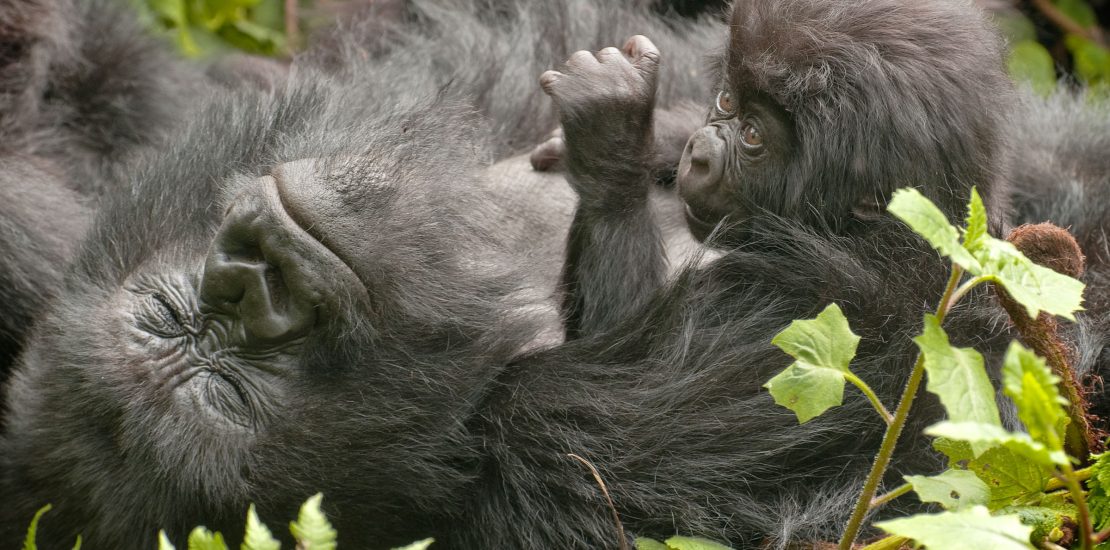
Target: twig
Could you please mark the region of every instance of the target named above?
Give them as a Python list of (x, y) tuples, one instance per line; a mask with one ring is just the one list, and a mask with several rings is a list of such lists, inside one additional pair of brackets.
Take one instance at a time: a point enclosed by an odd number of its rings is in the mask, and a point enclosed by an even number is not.
[(299, 43), (299, 27), (298, 4), (298, 0), (285, 0), (284, 5), (284, 20), (285, 32), (287, 39), (287, 44), (290, 51), (293, 51)]
[(909, 483), (905, 483), (897, 488), (885, 494), (872, 499), (869, 507), (873, 509), (889, 502), (913, 490), (913, 486)]
[(1101, 46), (1107, 46), (1102, 32), (1098, 27), (1086, 28), (1081, 25), (1065, 13), (1058, 8), (1048, 0), (1031, 0), (1031, 2), (1045, 17), (1062, 30), (1068, 33), (1076, 34), (1084, 37), (1092, 41)]
[(571, 452), (567, 456), (580, 462), (586, 466), (590, 471), (603, 494), (612, 513), (618, 536), (619, 546), (621, 550), (628, 550), (627, 540), (623, 526), (614, 503), (600, 474), (594, 465), (584, 458)]

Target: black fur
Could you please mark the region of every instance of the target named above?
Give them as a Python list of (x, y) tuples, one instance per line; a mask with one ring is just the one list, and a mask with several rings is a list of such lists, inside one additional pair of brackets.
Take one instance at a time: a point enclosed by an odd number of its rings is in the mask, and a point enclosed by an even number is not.
[[(597, 482), (572, 452), (596, 465), (630, 534), (664, 537), (676, 532), (751, 546), (778, 546), (836, 536), (884, 428), (863, 397), (850, 390), (845, 405), (802, 426), (759, 387), (790, 361), (769, 342), (791, 319), (812, 316), (829, 302), (840, 303), (863, 339), (854, 368), (891, 406), (911, 364), (922, 314), (939, 299), (946, 264), (889, 216), (870, 219), (855, 233), (769, 207), (751, 214), (744, 237), (722, 258), (659, 288), (638, 289), (637, 304), (598, 304), (631, 312), (555, 348), (531, 351), (547, 320), (534, 311), (533, 270), (520, 263), (518, 243), (484, 215), (495, 197), (483, 165), (535, 143), (557, 120), (533, 87), (539, 71), (577, 47), (612, 44), (637, 31), (655, 38), (665, 57), (658, 103), (695, 98), (685, 75), (722, 28), (708, 23), (655, 21), (604, 2), (568, 1), (530, 5), (511, 3), (492, 18), (484, 5), (417, 5), (418, 25), (394, 29), (385, 48), (356, 36), (329, 54), (303, 60), (275, 90), (238, 89), (211, 100), (162, 153), (152, 151), (127, 171), (125, 191), (107, 198), (65, 279), (64, 292), (33, 337), (5, 394), (8, 424), (0, 443), (0, 540), (18, 540), (35, 509), (49, 501), (56, 506), (39, 527), (41, 548), (64, 547), (80, 532), (89, 548), (151, 548), (158, 527), (180, 542), (192, 526), (202, 523), (235, 539), (250, 501), (274, 530), (308, 495), (320, 490), (345, 547), (385, 547), (432, 535), (443, 548), (617, 547), (618, 536)], [(991, 86), (1001, 67), (992, 50), (970, 61), (963, 57), (994, 38), (964, 3), (865, 1), (866, 21), (819, 2), (752, 0), (738, 9), (779, 10), (780, 19), (762, 21), (815, 37), (832, 20), (845, 29), (822, 55), (811, 55), (812, 72), (784, 62), (782, 75), (824, 75), (831, 94), (875, 73), (833, 70), (864, 52), (943, 37), (946, 51), (987, 74), (940, 71), (948, 80), (924, 88), (913, 76), (953, 60), (894, 56), (878, 98), (944, 110), (939, 121), (924, 107), (906, 120), (895, 109), (870, 127), (860, 104), (814, 114), (849, 114), (851, 132), (828, 149), (815, 139), (789, 173), (813, 196), (841, 197), (829, 184), (881, 198), (895, 184), (875, 179), (866, 158), (854, 180), (835, 155), (853, 147), (906, 153), (873, 170), (910, 177), (955, 216), (954, 196), (966, 197), (973, 160), (993, 165), (993, 126), (976, 142), (969, 136), (998, 113), (981, 96), (1008, 97)], [(1004, 319), (986, 296), (977, 295), (951, 313), (949, 328), (957, 344), (980, 347), (994, 365), (1006, 337)], [(940, 468), (919, 430), (939, 412), (926, 396), (905, 435), (890, 479)], [(919, 153), (888, 142), (920, 129), (923, 115), (940, 147)], [(628, 225), (613, 224), (620, 238), (593, 243), (604, 250), (637, 245)], [(297, 321), (277, 339), (263, 335), (271, 318)], [(263, 296), (242, 282), (267, 284), (270, 308), (242, 305)], [(256, 271), (223, 269), (233, 262), (266, 269), (264, 278), (244, 278)], [(287, 163), (318, 158), (300, 172)], [(628, 273), (616, 270), (608, 284), (619, 284)], [(896, 508), (917, 508), (906, 498)]]
[(97, 195), (119, 187), (112, 172), (140, 149), (151, 146), (179, 117), (188, 98), (200, 88), (196, 74), (145, 33), (124, 8), (109, 0), (13, 0), (0, 6), (0, 177), (4, 180), (0, 210), (0, 374), (2, 380), (32, 321), (56, 292), (68, 254), (87, 226)]

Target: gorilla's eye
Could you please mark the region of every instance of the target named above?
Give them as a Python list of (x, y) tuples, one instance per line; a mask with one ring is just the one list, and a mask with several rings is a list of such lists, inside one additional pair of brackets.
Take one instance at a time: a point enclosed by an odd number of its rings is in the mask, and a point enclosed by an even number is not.
[(741, 128), (741, 138), (743, 145), (751, 149), (756, 149), (762, 147), (763, 143), (763, 139), (761, 133), (753, 124), (746, 122)]
[(160, 294), (155, 293), (148, 296), (145, 306), (145, 313), (142, 317), (143, 328), (156, 335), (167, 338), (179, 337), (185, 334), (185, 329), (180, 314), (169, 300)]
[(715, 105), (717, 112), (720, 116), (727, 117), (735, 116), (736, 112), (736, 106), (730, 92), (722, 90), (717, 95)]

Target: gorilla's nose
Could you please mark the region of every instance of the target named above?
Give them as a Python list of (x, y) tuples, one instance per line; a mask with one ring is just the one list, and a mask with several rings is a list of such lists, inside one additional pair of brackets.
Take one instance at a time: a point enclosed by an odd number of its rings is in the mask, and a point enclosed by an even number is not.
[(717, 135), (715, 127), (707, 126), (697, 131), (689, 140), (684, 151), (679, 164), (677, 179), (681, 195), (687, 202), (710, 193), (722, 178), (725, 162), (725, 142)]

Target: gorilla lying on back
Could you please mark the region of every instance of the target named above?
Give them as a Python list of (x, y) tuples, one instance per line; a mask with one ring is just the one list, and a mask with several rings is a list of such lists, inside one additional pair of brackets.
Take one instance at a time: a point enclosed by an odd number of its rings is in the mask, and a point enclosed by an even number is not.
[[(729, 234), (737, 245), (722, 258), (662, 286), (657, 233), (644, 206), (651, 177), (644, 168), (654, 86), (626, 87), (637, 95), (610, 96), (608, 87), (584, 83), (579, 53), (556, 83), (547, 82), (562, 110), (571, 180), (582, 197), (567, 258), (571, 333), (580, 337), (550, 349), (520, 353), (530, 347), (543, 319), (535, 318), (527, 293), (528, 267), (516, 268), (498, 233), (479, 222), (488, 197), (475, 177), (483, 126), (457, 106), (449, 88), (435, 101), (417, 98), (434, 88), (406, 88), (405, 47), (365, 66), (353, 60), (347, 80), (300, 67), (275, 95), (246, 89), (211, 104), (165, 156), (150, 155), (131, 175), (131, 192), (108, 200), (67, 276), (63, 295), (34, 335), (6, 394), (8, 425), (0, 442), (0, 540), (16, 540), (33, 513), (45, 501), (55, 505), (39, 529), (45, 547), (70, 543), (83, 532), (87, 546), (96, 548), (152, 548), (158, 527), (177, 539), (198, 523), (234, 535), (240, 531), (247, 502), (256, 502), (263, 518), (286, 518), (311, 493), (320, 492), (346, 546), (379, 547), (434, 535), (441, 547), (458, 548), (614, 547), (619, 543), (610, 512), (592, 475), (570, 453), (587, 458), (602, 475), (629, 534), (665, 536), (674, 532), (771, 547), (836, 536), (885, 427), (860, 395), (826, 415), (800, 426), (759, 387), (789, 363), (769, 342), (791, 320), (839, 302), (863, 338), (854, 368), (890, 403), (909, 370), (926, 305), (936, 301), (946, 276), (945, 264), (917, 238), (888, 217), (877, 215), (890, 189), (915, 184), (954, 216), (973, 182), (988, 188), (1008, 92), (992, 32), (964, 2), (869, 0), (850, 7), (816, 0), (740, 2), (733, 13), (732, 37), (722, 62), (720, 111), (703, 140), (709, 150), (728, 151), (719, 170), (706, 158), (706, 174), (693, 189), (714, 197), (726, 191), (728, 200), (688, 201), (696, 219), (712, 221), (722, 204), (746, 214)], [(957, 344), (979, 346), (993, 362), (1003, 349), (1001, 314), (985, 300), (972, 300), (949, 315)], [(928, 472), (939, 466), (918, 428), (937, 417), (937, 407), (924, 399), (891, 475)], [(604, 50), (606, 61), (631, 74), (620, 52)], [(473, 91), (462, 83), (457, 101), (473, 106)], [(597, 95), (619, 100), (599, 114)]]

